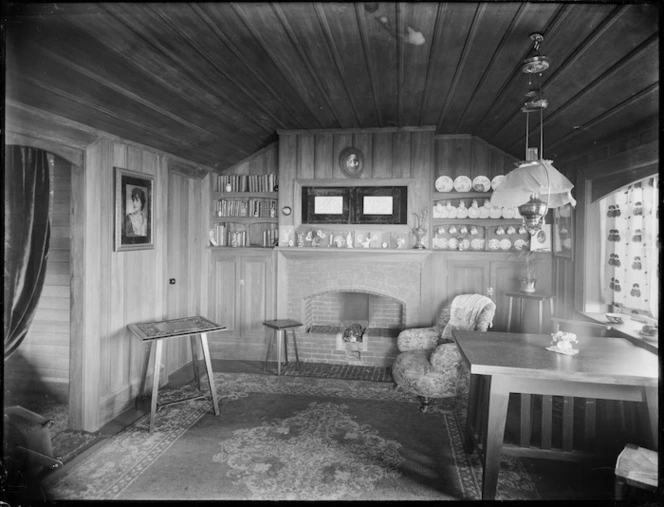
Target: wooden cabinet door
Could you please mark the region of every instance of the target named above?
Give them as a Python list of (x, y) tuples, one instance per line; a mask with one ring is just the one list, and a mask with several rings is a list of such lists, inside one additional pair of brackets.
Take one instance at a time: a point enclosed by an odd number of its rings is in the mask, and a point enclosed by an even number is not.
[(518, 263), (506, 261), (498, 261), (496, 262), (491, 262), (490, 269), (490, 285), (493, 289), (493, 298), (496, 304), (496, 313), (494, 317), (494, 325), (492, 330), (497, 331), (505, 331), (507, 322), (508, 299), (506, 293), (518, 290), (518, 283), (520, 264)]
[(489, 263), (485, 260), (449, 260), (447, 264), (447, 292), (449, 302), (455, 296), (460, 294), (477, 293), (485, 295), (488, 287), (490, 286), (489, 275)]
[(239, 311), (237, 293), (239, 289), (239, 268), (240, 264), (238, 255), (230, 255), (225, 252), (214, 251), (211, 257), (209, 283), (209, 300), (208, 314), (210, 319), (228, 328), (227, 334), (239, 334), (240, 330), (238, 324)]
[(238, 295), (239, 303), (239, 326), (241, 335), (245, 337), (259, 337), (264, 335), (264, 329), (263, 322), (272, 318), (272, 304), (273, 298), (272, 293), (273, 289), (272, 285), (272, 261), (271, 251), (263, 255), (248, 255), (241, 258), (240, 274)]

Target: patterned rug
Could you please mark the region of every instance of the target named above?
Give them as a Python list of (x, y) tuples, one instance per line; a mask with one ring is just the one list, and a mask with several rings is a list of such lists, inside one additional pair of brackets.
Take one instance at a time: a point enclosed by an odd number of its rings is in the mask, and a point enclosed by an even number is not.
[[(105, 442), (94, 453), (63, 469), (57, 478), (44, 486), (50, 499), (193, 500), (469, 500), (480, 498), (482, 469), (478, 459), (462, 452), (462, 422), (451, 401), (434, 403), (428, 414), (420, 414), (416, 400), (384, 383), (244, 374), (215, 373), (215, 382), (220, 399), (221, 417), (214, 417), (208, 400), (193, 400), (164, 407), (157, 414), (155, 431), (149, 435), (149, 414)], [(540, 499), (535, 487), (521, 461), (513, 457), (503, 457), (499, 475), (498, 498), (503, 500)], [(195, 392), (191, 385), (160, 394), (160, 402), (170, 401)]]

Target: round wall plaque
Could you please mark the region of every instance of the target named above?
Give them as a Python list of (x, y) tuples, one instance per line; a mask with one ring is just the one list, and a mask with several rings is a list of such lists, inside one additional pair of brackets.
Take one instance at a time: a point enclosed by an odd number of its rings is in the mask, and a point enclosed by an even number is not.
[(292, 212), (292, 211), (291, 207), (287, 206), (284, 206), (282, 209), (282, 214), (286, 216), (289, 216)]
[(352, 147), (348, 147), (341, 151), (339, 158), (339, 165), (342, 172), (349, 177), (356, 177), (362, 174), (364, 168), (363, 165), (363, 154), (359, 149)]

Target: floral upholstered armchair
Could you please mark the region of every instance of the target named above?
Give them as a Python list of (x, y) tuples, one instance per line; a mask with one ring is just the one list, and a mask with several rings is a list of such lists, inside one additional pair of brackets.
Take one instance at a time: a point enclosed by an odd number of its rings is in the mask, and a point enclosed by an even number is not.
[(452, 329), (486, 331), (491, 326), (496, 308), (495, 303), (488, 297), (478, 294), (464, 294), (455, 297), (451, 303), (443, 308), (434, 327), (408, 329), (401, 332), (397, 339), (397, 345), (400, 352), (396, 359), (392, 368), (393, 376), (398, 387), (404, 391), (420, 397), (422, 403), (419, 410), (427, 413), (429, 398), (463, 397), (467, 395), (468, 383), (468, 373), (452, 335)]

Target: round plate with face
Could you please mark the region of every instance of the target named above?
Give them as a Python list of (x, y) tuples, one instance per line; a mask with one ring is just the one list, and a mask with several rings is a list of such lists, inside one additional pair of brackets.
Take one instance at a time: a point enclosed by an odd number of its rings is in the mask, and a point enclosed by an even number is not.
[(342, 172), (349, 177), (358, 177), (363, 171), (363, 154), (359, 149), (352, 147), (348, 147), (341, 151), (339, 158), (339, 165)]

